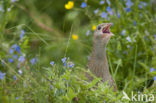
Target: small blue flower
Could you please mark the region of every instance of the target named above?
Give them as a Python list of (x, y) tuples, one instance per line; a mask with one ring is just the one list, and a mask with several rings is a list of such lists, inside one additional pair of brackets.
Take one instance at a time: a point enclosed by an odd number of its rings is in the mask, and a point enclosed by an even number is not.
[(153, 80), (156, 81), (156, 76), (155, 77), (154, 75)]
[(126, 13), (127, 12), (130, 12), (131, 10), (131, 8), (125, 8)]
[(99, 9), (95, 9), (97, 10), (94, 10), (94, 14), (97, 14), (99, 11)]
[(81, 8), (83, 8), (87, 7), (87, 5), (84, 1), (83, 3), (82, 1)]
[(10, 47), (13, 48), (15, 49), (18, 45), (16, 44), (14, 44)]
[(35, 57), (34, 59), (33, 57), (30, 61), (32, 65), (34, 65), (36, 61)]
[(4, 12), (3, 8), (2, 7), (1, 5), (0, 7), (0, 12)]
[(10, 54), (13, 54), (14, 50), (11, 48), (9, 51)]
[(66, 68), (66, 62), (63, 63)]
[(117, 17), (120, 18), (120, 12), (118, 10), (117, 15)]
[(109, 0), (106, 0), (107, 4), (110, 5), (111, 4)]
[(121, 35), (123, 35), (124, 36), (126, 32), (125, 28), (123, 31), (122, 29)]
[(86, 33), (86, 37), (87, 36), (90, 34), (90, 30), (89, 29)]
[(126, 39), (130, 42), (131, 42), (131, 38), (128, 36)]
[(156, 41), (156, 35), (155, 33), (154, 38)]
[(136, 21), (135, 22), (134, 20), (133, 25), (136, 26)]
[(134, 4), (130, 1), (132, 0), (127, 0), (126, 5), (127, 8), (129, 8)]
[(105, 2), (106, 1), (102, 0), (100, 2), (101, 5), (105, 3)]
[(156, 70), (154, 68), (150, 68), (150, 72), (152, 72)]
[(25, 60), (24, 56), (20, 56), (18, 59), (19, 62), (24, 62)]
[(102, 12), (101, 15), (102, 18), (107, 18), (107, 16), (108, 14), (104, 12)]
[(15, 51), (17, 51), (20, 55), (21, 53), (20, 49), (21, 50), (20, 46), (17, 45), (16, 49), (15, 47)]
[(3, 80), (6, 74), (7, 73), (2, 73), (0, 70), (0, 79)]
[(22, 73), (22, 70), (19, 69), (18, 72), (21, 76)]
[(138, 6), (141, 10), (143, 7), (140, 3)]
[(15, 74), (13, 77), (14, 80), (17, 80), (17, 78)]
[(12, 57), (15, 59), (19, 58), (18, 57), (18, 55), (16, 54)]
[(65, 57), (61, 59), (63, 63), (65, 63), (67, 58)]
[(53, 66), (54, 65), (54, 61), (52, 61), (49, 63)]
[(16, 100), (20, 99), (18, 98), (20, 97), (16, 97)]
[(113, 15), (113, 11), (112, 11), (111, 7), (108, 6), (106, 9), (107, 12), (111, 15)]
[(21, 30), (20, 39), (23, 39), (23, 37), (25, 33), (25, 31), (23, 30)]
[(50, 89), (53, 90), (53, 85), (50, 84)]
[(12, 58), (8, 58), (8, 61), (11, 63), (13, 63), (14, 60)]
[(68, 65), (68, 67), (72, 68), (72, 66), (73, 68), (75, 64), (73, 62), (69, 62)]
[(11, 0), (11, 2), (16, 2), (18, 0)]

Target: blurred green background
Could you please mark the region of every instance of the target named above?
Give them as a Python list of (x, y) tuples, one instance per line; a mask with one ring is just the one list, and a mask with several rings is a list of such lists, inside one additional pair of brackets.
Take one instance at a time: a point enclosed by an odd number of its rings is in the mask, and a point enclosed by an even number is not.
[[(64, 68), (61, 59), (65, 57), (70, 58), (68, 59), (74, 63), (74, 67), (85, 68), (91, 53), (92, 49), (92, 41), (93, 35), (95, 28), (98, 24), (103, 23), (109, 22), (114, 23), (110, 30), (116, 35), (112, 37), (107, 47), (107, 55), (109, 63), (111, 73), (117, 84), (119, 91), (124, 90), (128, 91), (137, 90), (143, 91), (143, 88), (146, 88), (152, 85), (156, 79), (155, 75), (156, 75), (156, 27), (156, 1), (154, 0), (84, 0), (12, 0), (1, 0), (0, 3), (0, 61), (1, 59), (0, 69), (1, 73), (5, 73), (5, 77), (1, 75), (3, 77), (0, 81), (1, 88), (2, 94), (7, 96), (11, 95), (5, 86), (9, 88), (20, 88), (21, 86), (15, 83), (15, 87), (8, 85), (14, 81), (13, 79), (14, 74), (20, 79), (19, 70), (22, 70), (23, 76), (23, 80), (26, 79), (28, 74), (24, 73), (27, 70), (34, 73), (38, 79), (42, 76), (47, 74), (41, 74), (45, 72), (44, 68), (52, 68), (51, 61), (54, 61), (56, 68)], [(59, 78), (55, 73), (54, 77)]]

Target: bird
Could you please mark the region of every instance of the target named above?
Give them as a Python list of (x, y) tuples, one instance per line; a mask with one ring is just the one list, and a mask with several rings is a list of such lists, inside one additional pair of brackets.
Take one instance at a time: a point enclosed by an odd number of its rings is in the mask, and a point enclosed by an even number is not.
[[(93, 40), (93, 44), (91, 56), (89, 62), (88, 60), (87, 69), (88, 69), (96, 76), (99, 78), (102, 78), (102, 82), (108, 82), (108, 85), (113, 88), (114, 91), (118, 90), (117, 89), (116, 85), (109, 71), (109, 67), (107, 59), (106, 51), (106, 47), (111, 37), (115, 35), (110, 31), (110, 27), (112, 26), (112, 23), (102, 23), (97, 26), (95, 32), (94, 30)], [(93, 77), (88, 74), (86, 74), (87, 77), (89, 81), (93, 80)]]

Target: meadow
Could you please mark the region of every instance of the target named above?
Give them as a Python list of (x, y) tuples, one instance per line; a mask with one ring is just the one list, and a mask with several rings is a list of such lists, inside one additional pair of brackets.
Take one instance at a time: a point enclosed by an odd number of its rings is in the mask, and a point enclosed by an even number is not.
[[(0, 0), (0, 103), (155, 103), (156, 99), (156, 0)], [(90, 72), (85, 69), (91, 54), (92, 48), (93, 33), (96, 29), (97, 25), (103, 23), (113, 23), (111, 30), (115, 36), (112, 37), (107, 46), (107, 55), (111, 74), (117, 85), (117, 91), (114, 92), (107, 84), (100, 81), (100, 78), (95, 77), (93, 81), (88, 82), (84, 74)], [(136, 98), (131, 100), (132, 93), (136, 94)], [(125, 92), (130, 99), (123, 98)], [(143, 98), (139, 98), (143, 95)]]

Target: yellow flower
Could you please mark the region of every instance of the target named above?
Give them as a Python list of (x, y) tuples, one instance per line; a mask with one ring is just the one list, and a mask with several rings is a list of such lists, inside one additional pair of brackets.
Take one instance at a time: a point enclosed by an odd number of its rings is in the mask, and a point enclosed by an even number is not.
[(96, 25), (93, 25), (92, 28), (93, 31), (97, 30), (96, 29)]
[(74, 34), (73, 33), (72, 38), (73, 40), (77, 40), (78, 39), (78, 35)]
[(73, 8), (74, 4), (74, 2), (73, 1), (69, 1), (67, 2), (69, 3), (65, 4), (65, 8), (68, 9), (68, 10)]

